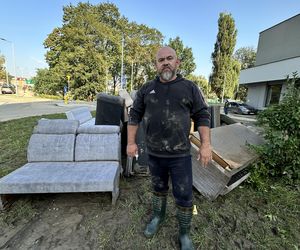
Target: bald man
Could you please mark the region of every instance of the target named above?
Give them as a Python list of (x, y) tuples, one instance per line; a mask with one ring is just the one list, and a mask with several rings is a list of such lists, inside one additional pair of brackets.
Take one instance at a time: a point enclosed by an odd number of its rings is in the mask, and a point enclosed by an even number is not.
[(129, 114), (127, 156), (134, 157), (138, 152), (138, 148), (136, 142), (136, 135), (139, 123), (144, 119), (147, 152), (149, 161), (149, 168), (152, 177), (153, 195), (152, 201), (153, 211), (153, 215), (144, 232), (144, 235), (149, 238), (158, 232), (160, 226), (165, 219), (169, 176), (171, 176), (172, 182), (172, 189), (177, 208), (177, 217), (179, 224), (179, 242), (182, 249), (194, 249), (189, 235), (192, 215), (192, 165), (191, 160), (189, 134), (191, 126), (191, 117), (199, 133), (202, 142), (199, 152), (198, 158), (201, 162), (202, 167), (206, 167), (212, 156), (211, 152), (210, 137), (210, 114), (206, 103), (198, 86), (192, 82), (184, 78), (177, 72), (180, 62), (176, 54), (175, 50), (169, 47), (161, 47), (156, 54), (156, 67), (158, 75), (155, 79), (144, 84), (139, 91)]

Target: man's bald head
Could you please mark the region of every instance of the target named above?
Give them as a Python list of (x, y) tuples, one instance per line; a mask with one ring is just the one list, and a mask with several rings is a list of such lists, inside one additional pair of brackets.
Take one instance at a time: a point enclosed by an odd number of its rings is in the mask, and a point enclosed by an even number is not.
[(172, 48), (168, 46), (163, 46), (165, 47), (162, 47), (157, 51), (156, 56), (156, 60), (158, 59), (161, 54), (165, 54), (167, 53), (172, 55), (172, 57), (173, 55), (176, 60), (177, 58), (176, 51)]

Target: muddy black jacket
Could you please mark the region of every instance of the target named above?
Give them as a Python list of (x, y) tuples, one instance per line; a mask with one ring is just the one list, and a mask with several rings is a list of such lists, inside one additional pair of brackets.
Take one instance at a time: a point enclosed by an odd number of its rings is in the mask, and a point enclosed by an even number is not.
[(190, 155), (190, 146), (189, 135), (191, 124), (191, 118), (193, 119), (195, 128), (202, 126), (210, 126), (210, 115), (208, 108), (200, 91), (196, 84), (177, 75), (176, 80), (166, 83), (161, 83), (158, 77), (155, 80), (145, 83), (138, 92), (135, 100), (129, 114), (129, 120), (128, 124), (133, 125), (137, 125), (143, 120), (144, 131), (146, 136), (146, 143), (149, 154), (161, 157), (178, 157)]

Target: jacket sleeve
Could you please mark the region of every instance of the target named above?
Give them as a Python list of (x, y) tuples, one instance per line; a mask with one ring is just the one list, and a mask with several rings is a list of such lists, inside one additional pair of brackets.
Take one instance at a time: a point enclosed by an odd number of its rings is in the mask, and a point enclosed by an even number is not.
[(205, 102), (202, 91), (198, 88), (198, 86), (194, 84), (192, 91), (193, 93), (193, 105), (191, 113), (191, 118), (193, 119), (195, 127), (196, 128), (198, 129), (199, 126), (205, 126), (210, 127), (210, 125), (211, 115), (209, 111), (208, 104)]
[(143, 117), (145, 111), (144, 96), (144, 88), (142, 87), (137, 93), (136, 98), (134, 101), (133, 105), (130, 109), (129, 113), (129, 117), (128, 124), (131, 125), (138, 125), (141, 121)]

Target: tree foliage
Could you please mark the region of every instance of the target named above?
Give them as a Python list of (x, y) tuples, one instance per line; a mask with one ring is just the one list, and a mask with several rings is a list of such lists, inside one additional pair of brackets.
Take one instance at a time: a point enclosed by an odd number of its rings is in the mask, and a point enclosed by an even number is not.
[(258, 115), (258, 121), (261, 126), (263, 126), (265, 133), (266, 144), (256, 148), (260, 155), (261, 161), (256, 167), (256, 175), (267, 177), (283, 178), (287, 182), (299, 181), (300, 173), (300, 92), (300, 80), (295, 72), (292, 79), (287, 78), (287, 91), (284, 96), (282, 101), (278, 104), (269, 107)]
[(4, 80), (4, 78), (6, 82), (6, 74), (5, 61), (5, 57), (2, 55), (0, 55), (0, 80)]
[[(85, 99), (107, 89), (107, 84), (113, 85), (113, 93), (120, 81), (122, 37), (124, 37), (124, 71), (128, 78), (133, 80), (135, 87), (142, 83), (145, 79), (154, 75), (155, 70), (151, 63), (154, 52), (162, 43), (162, 34), (157, 30), (131, 22), (121, 15), (116, 5), (109, 3), (102, 3), (97, 5), (93, 5), (89, 3), (80, 3), (76, 6), (70, 5), (64, 7), (63, 22), (62, 27), (56, 27), (49, 35), (43, 44), (48, 50), (46, 56), (46, 60), (49, 65), (49, 70), (47, 73), (51, 79), (48, 83), (54, 85), (48, 88), (60, 93), (65, 85), (69, 85), (69, 90), (76, 99)], [(46, 91), (46, 88), (35, 88), (39, 91)], [(46, 73), (42, 71), (37, 76), (41, 76)], [(54, 78), (58, 83), (52, 83)], [(71, 77), (68, 83), (68, 76)]]
[(156, 51), (162, 44), (163, 35), (157, 30), (150, 28), (142, 24), (140, 25), (134, 22), (127, 22), (123, 31), (125, 38), (124, 51), (125, 57), (125, 73), (128, 78), (128, 83), (135, 89), (140, 87), (146, 80), (154, 78), (156, 74), (156, 70), (154, 66), (153, 59)]
[(223, 87), (224, 89), (224, 96), (229, 98), (233, 97), (234, 93), (237, 89), (238, 84), (238, 80), (240, 69), (240, 65), (238, 61), (233, 58), (233, 53), (236, 42), (237, 31), (235, 27), (235, 23), (233, 19), (231, 15), (232, 14), (220, 13), (218, 24), (218, 29), (217, 40), (214, 47), (214, 51), (211, 56), (213, 65), (212, 72), (209, 79), (212, 89), (216, 93), (219, 98), (221, 98), (223, 94)]
[(192, 81), (200, 87), (206, 97), (208, 97), (210, 91), (210, 87), (208, 83), (208, 81), (204, 76), (200, 75), (199, 76), (192, 74), (190, 74), (187, 78), (187, 79)]
[[(254, 67), (256, 58), (256, 50), (252, 47), (241, 47), (234, 53), (234, 57), (240, 64), (241, 70), (249, 68)], [(248, 90), (247, 87), (243, 85), (239, 85), (238, 91), (236, 94), (235, 100), (236, 99), (241, 99), (242, 101), (246, 101), (247, 91)]]
[(247, 102), (247, 96), (248, 88), (244, 85), (239, 85), (238, 88), (237, 92), (235, 94), (234, 99), (238, 99), (244, 102)]
[(254, 67), (256, 58), (256, 50), (252, 47), (242, 47), (235, 51), (234, 56), (235, 59), (238, 60), (241, 66), (241, 70), (249, 68)]
[(184, 76), (184, 77), (188, 76), (195, 70), (196, 66), (193, 55), (192, 49), (189, 47), (184, 47), (184, 45), (181, 39), (178, 36), (174, 39), (170, 39), (168, 45), (169, 47), (173, 48), (176, 52), (177, 56), (181, 62), (179, 68), (178, 72)]
[(34, 85), (34, 90), (36, 93), (40, 93), (44, 94), (51, 95), (63, 94), (63, 88), (62, 84), (60, 80), (59, 74), (56, 73), (52, 70), (50, 70), (46, 68), (42, 69), (38, 69), (37, 71), (37, 75), (32, 79), (35, 84)]

